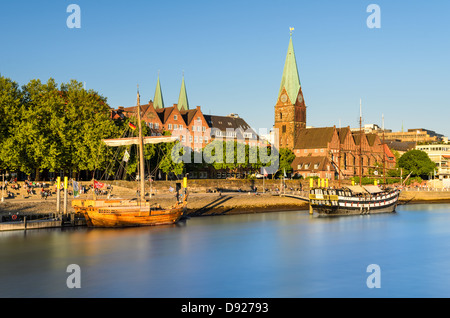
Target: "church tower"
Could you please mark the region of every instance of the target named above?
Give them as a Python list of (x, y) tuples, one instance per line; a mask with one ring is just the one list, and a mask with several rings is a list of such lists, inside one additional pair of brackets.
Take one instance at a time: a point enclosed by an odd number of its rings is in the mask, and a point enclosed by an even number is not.
[(306, 128), (306, 106), (304, 100), (299, 77), (295, 55), (292, 40), (292, 27), (291, 29), (290, 39), (285, 63), (279, 92), (277, 102), (275, 106), (275, 123), (274, 128), (278, 129), (279, 143), (279, 148), (288, 148), (293, 150), (295, 143), (297, 137), (300, 129)]
[(156, 88), (153, 103), (153, 107), (156, 109), (164, 108), (164, 103), (163, 99), (161, 86), (159, 76), (159, 72), (158, 74), (157, 84)]
[(183, 73), (182, 82), (177, 106), (180, 111), (185, 110), (189, 110), (189, 105), (188, 101), (187, 94), (184, 77), (184, 75)]

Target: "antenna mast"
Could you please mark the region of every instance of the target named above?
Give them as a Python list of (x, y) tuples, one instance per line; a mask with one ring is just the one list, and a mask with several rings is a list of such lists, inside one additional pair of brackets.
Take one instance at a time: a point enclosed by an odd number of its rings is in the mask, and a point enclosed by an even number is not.
[(385, 135), (384, 118), (384, 114), (382, 114), (382, 121), (383, 139), (383, 174), (384, 184), (386, 184), (386, 165), (385, 158), (386, 160), (385, 145)]
[(142, 129), (141, 120), (140, 99), (139, 88), (139, 84), (137, 87), (137, 115), (138, 119), (139, 137), (138, 136), (139, 144), (139, 148), (140, 170), (140, 175), (139, 179), (140, 183), (140, 202), (144, 202), (145, 193), (144, 182), (145, 175), (144, 164), (143, 142)]
[(359, 122), (360, 126), (360, 162), (360, 182), (360, 186), (362, 186), (362, 172), (363, 166), (362, 149), (362, 138), (363, 140), (362, 133), (362, 113), (361, 98), (360, 100), (360, 118)]

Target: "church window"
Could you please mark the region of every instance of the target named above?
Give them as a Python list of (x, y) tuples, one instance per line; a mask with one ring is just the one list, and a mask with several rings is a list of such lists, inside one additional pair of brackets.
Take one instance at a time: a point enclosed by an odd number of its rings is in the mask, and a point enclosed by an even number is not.
[(282, 133), (286, 133), (286, 125), (283, 125), (282, 128)]
[(281, 111), (280, 113), (280, 119), (282, 119), (282, 116), (283, 118)]

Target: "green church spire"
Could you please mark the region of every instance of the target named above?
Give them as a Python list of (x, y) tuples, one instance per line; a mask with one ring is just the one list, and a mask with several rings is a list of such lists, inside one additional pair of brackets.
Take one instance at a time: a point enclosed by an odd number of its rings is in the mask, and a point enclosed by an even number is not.
[(185, 85), (184, 74), (183, 74), (181, 87), (177, 106), (180, 111), (183, 110), (189, 110), (189, 106), (186, 89)]
[(279, 94), (280, 95), (284, 87), (292, 104), (295, 103), (299, 90), (301, 86), (299, 77), (295, 55), (292, 40), (292, 32), (293, 28), (290, 28), (291, 32), (289, 44), (286, 58), (282, 77)]
[(162, 93), (159, 76), (159, 72), (158, 75), (157, 85), (156, 88), (153, 102), (153, 106), (155, 109), (164, 108), (164, 104), (163, 100)]

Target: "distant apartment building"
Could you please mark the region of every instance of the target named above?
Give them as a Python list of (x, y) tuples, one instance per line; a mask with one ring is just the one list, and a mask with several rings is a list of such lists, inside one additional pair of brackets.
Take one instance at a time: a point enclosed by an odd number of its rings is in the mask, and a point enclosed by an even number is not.
[(446, 178), (450, 178), (450, 145), (446, 144), (429, 144), (425, 145), (417, 145), (416, 148), (417, 150), (421, 150), (427, 153), (430, 158), (436, 165), (436, 175), (441, 179)]
[[(361, 128), (366, 134), (373, 133), (383, 134), (383, 129), (381, 128), (376, 124), (366, 124), (361, 127)], [(358, 128), (351, 128), (349, 129), (353, 132), (357, 132), (361, 130), (360, 129), (359, 126)], [(390, 133), (393, 131), (389, 129), (384, 129), (384, 132), (386, 133)]]
[(405, 133), (404, 131), (398, 132), (385, 132), (384, 137), (390, 140), (395, 140), (419, 143), (423, 143), (438, 142), (442, 141), (444, 136), (433, 131), (421, 128), (416, 129), (409, 129)]

